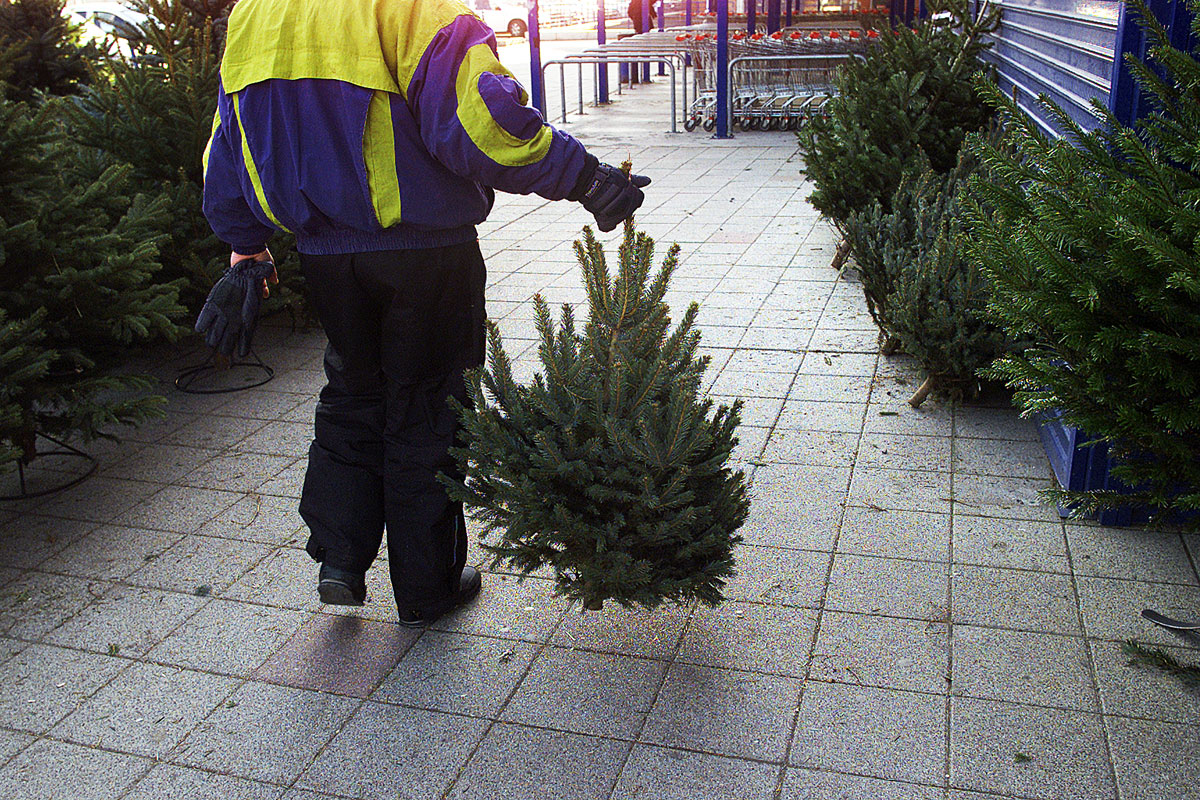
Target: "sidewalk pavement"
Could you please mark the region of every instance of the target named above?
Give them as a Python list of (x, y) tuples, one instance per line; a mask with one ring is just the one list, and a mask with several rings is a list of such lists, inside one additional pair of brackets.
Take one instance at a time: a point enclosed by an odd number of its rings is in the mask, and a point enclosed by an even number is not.
[[(332, 798), (620, 800), (985, 800), (1000, 798), (1185, 800), (1200, 797), (1200, 695), (1170, 678), (1126, 664), (1119, 642), (1135, 637), (1195, 663), (1196, 653), (1137, 618), (1143, 606), (1193, 618), (1200, 607), (1200, 538), (1063, 522), (1036, 498), (1050, 476), (1033, 427), (1002, 406), (904, 403), (921, 376), (902, 358), (881, 358), (858, 284), (830, 270), (835, 235), (810, 206), (791, 134), (753, 132), (728, 141), (666, 131), (666, 87), (655, 83), (569, 124), (603, 159), (632, 161), (654, 179), (638, 222), (665, 247), (679, 241), (683, 258), (669, 299), (675, 309), (698, 299), (712, 394), (747, 399), (738, 458), (753, 480), (753, 505), (728, 603), (720, 607), (584, 613), (553, 597), (549, 580), (488, 573), (478, 602), (421, 633), (396, 626), (384, 564), (370, 572), (370, 603), (355, 611), (320, 607), (296, 509), (320, 370), (323, 335), (268, 325), (261, 332), (260, 352), (278, 374), (263, 387), (225, 395), (171, 395), (168, 418), (131, 433), (124, 445), (98, 448), (100, 472), (76, 488), (38, 500), (0, 506), (0, 794), (0, 800), (318, 800)], [(540, 291), (553, 305), (585, 299), (570, 245), (589, 218), (577, 205), (502, 195), (481, 234), (490, 270), (488, 308), (525, 377), (535, 371), (531, 295)], [(197, 354), (157, 366), (166, 379)]]

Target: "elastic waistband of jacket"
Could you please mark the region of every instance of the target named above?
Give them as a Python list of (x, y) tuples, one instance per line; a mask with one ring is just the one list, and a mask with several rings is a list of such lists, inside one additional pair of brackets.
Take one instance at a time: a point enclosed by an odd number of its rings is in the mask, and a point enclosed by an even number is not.
[(299, 252), (308, 255), (333, 255), (390, 250), (435, 248), (461, 244), (479, 238), (474, 224), (446, 229), (418, 229), (404, 224), (387, 229), (378, 231), (366, 231), (347, 229), (334, 229), (318, 234), (296, 234), (296, 245)]

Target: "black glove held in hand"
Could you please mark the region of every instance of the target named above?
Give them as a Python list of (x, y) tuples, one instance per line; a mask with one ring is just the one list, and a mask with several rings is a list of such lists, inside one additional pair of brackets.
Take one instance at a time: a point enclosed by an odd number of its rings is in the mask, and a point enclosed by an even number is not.
[(257, 261), (247, 258), (231, 266), (212, 288), (197, 319), (195, 330), (203, 336), (206, 343), (226, 356), (232, 356), (236, 344), (239, 357), (248, 355), (261, 306), (263, 281), (274, 272), (274, 264), (269, 261)]
[(649, 178), (635, 174), (628, 177), (618, 168), (604, 163), (599, 163), (580, 201), (585, 208), (595, 216), (598, 228), (604, 232), (612, 231), (617, 225), (630, 217), (642, 205), (644, 198), (641, 188), (646, 186), (651, 182)]

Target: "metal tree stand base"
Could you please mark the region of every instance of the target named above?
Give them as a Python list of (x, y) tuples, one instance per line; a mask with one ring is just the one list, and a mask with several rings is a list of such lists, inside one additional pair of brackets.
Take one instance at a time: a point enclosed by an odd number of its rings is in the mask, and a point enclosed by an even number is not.
[[(213, 394), (230, 393), (258, 387), (268, 383), (274, 376), (274, 370), (263, 362), (259, 356), (251, 349), (249, 356), (254, 360), (244, 360), (230, 359), (221, 355), (214, 350), (210, 350), (208, 357), (201, 363), (182, 369), (174, 381), (175, 388), (183, 392), (193, 394)], [(244, 368), (252, 372), (260, 372), (261, 376), (238, 386), (205, 386), (216, 376), (229, 372), (236, 368)]]
[(1143, 618), (1159, 626), (1177, 633), (1182, 633), (1200, 637), (1200, 621), (1183, 621), (1172, 618), (1150, 609), (1146, 609), (1142, 611)]
[(73, 446), (45, 434), (38, 433), (34, 436), (50, 442), (59, 449), (37, 452), (34, 458), (43, 458), (47, 456), (60, 456), (75, 459), (84, 459), (88, 463), (86, 471), (75, 476), (63, 475), (69, 480), (46, 488), (30, 491), (28, 485), (26, 473), (26, 464), (23, 460), (17, 462), (17, 468), (20, 490), (17, 494), (0, 495), (0, 501), (17, 501), (45, 496), (80, 484), (94, 473), (98, 465), (97, 460), (89, 454)]

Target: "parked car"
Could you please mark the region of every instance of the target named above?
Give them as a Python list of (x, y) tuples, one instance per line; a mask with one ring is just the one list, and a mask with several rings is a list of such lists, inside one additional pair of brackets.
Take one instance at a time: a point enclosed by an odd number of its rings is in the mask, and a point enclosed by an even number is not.
[(523, 5), (510, 4), (493, 0), (471, 0), (474, 9), (487, 25), (498, 33), (506, 33), (515, 37), (525, 36), (527, 28), (527, 11)]
[(72, 21), (81, 23), (85, 40), (94, 41), (102, 47), (106, 45), (127, 58), (132, 56), (142, 43), (145, 37), (142, 28), (148, 18), (142, 13), (113, 0), (75, 0), (67, 4), (65, 12)]

